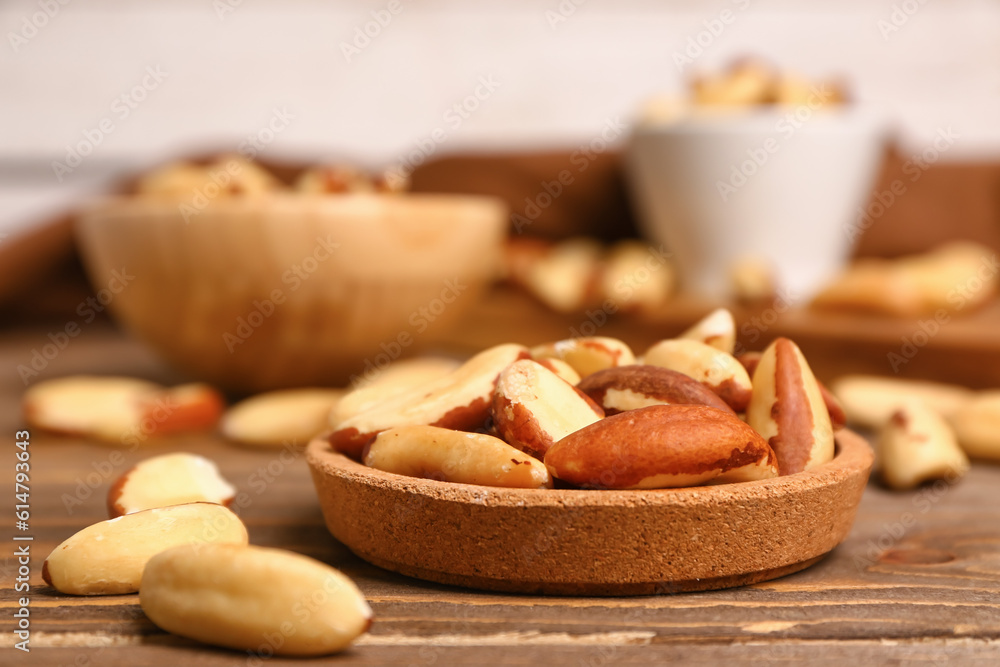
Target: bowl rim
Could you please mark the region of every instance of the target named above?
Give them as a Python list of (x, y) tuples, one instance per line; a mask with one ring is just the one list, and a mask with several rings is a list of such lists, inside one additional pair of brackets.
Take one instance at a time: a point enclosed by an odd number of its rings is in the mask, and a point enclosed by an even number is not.
[(730, 499), (737, 494), (744, 498), (773, 496), (827, 486), (863, 470), (869, 473), (874, 461), (874, 452), (866, 439), (844, 427), (835, 433), (836, 450), (833, 460), (810, 470), (769, 479), (673, 488), (613, 490), (591, 489), (524, 489), (476, 485), (405, 476), (368, 467), (332, 449), (324, 433), (318, 436), (307, 445), (306, 456), (310, 468), (321, 474), (337, 474), (354, 482), (388, 487), (392, 490), (431, 495), (458, 502), (498, 505), (565, 506), (579, 507), (620, 505), (624, 506), (683, 505), (711, 504)]
[[(269, 204), (287, 211), (288, 207), (306, 207), (316, 210), (346, 211), (377, 214), (389, 210), (412, 206), (415, 213), (426, 213), (442, 207), (473, 209), (477, 208), (485, 214), (500, 214), (506, 222), (507, 204), (502, 198), (490, 195), (455, 193), (412, 192), (400, 193), (302, 193), (291, 191), (276, 191), (249, 196), (229, 196), (210, 199), (203, 210), (221, 213), (256, 213)], [(179, 205), (191, 203), (192, 197), (169, 195), (112, 194), (95, 197), (81, 206), (78, 212), (79, 219), (84, 220), (104, 216), (123, 218), (133, 215), (152, 214), (179, 214)]]
[(794, 134), (868, 134), (880, 137), (888, 132), (889, 123), (884, 114), (871, 109), (849, 106), (812, 109), (805, 105), (744, 108), (721, 108), (712, 112), (688, 114), (676, 118), (659, 121), (653, 120), (637, 120), (632, 127), (631, 140), (646, 137), (684, 135), (710, 135), (776, 134), (780, 128), (775, 126), (790, 115), (794, 116), (797, 110), (804, 106), (809, 110), (809, 117), (794, 128)]

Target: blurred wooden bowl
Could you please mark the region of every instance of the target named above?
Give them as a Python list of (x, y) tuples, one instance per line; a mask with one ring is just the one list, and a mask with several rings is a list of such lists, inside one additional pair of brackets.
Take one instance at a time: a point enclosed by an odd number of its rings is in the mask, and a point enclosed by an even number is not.
[(502, 241), (507, 227), (506, 209), (497, 199), (451, 195), (324, 195), (274, 194), (250, 198), (218, 198), (193, 214), (178, 199), (160, 197), (116, 197), (91, 206), (77, 219), (76, 235), (93, 288), (116, 317), (170, 361), (194, 377), (240, 392), (296, 386), (339, 385), (370, 366), (379, 367), (434, 340), (436, 334), (447, 329), (499, 272)]
[(322, 436), (308, 445), (307, 457), (329, 531), (357, 555), (379, 567), (429, 581), (495, 591), (565, 595), (641, 595), (728, 588), (772, 579), (806, 568), (847, 538), (874, 459), (866, 440), (844, 429), (837, 435), (837, 454), (830, 463), (803, 473), (763, 481), (674, 489), (622, 491), (586, 490), (513, 490), (412, 478), (368, 468), (333, 451)]

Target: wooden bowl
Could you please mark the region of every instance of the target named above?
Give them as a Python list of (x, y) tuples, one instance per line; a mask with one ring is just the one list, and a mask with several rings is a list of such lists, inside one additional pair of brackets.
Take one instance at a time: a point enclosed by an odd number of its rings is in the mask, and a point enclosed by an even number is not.
[(676, 489), (619, 491), (503, 489), (406, 477), (369, 468), (334, 452), (322, 437), (308, 446), (307, 457), (328, 528), (334, 536), (363, 559), (379, 567), (429, 581), (496, 591), (566, 595), (640, 595), (728, 588), (772, 579), (806, 568), (847, 538), (874, 459), (866, 440), (843, 429), (837, 435), (837, 454), (830, 463), (803, 473), (763, 481)]
[(76, 234), (92, 285), (117, 318), (171, 362), (194, 377), (240, 392), (318, 385), (339, 386), (371, 367), (380, 369), (398, 357), (435, 341), (498, 275), (507, 220), (505, 207), (495, 198), (424, 194), (388, 195), (366, 194), (324, 195), (277, 193), (264, 196), (214, 199), (194, 215), (181, 208), (181, 200), (162, 197), (116, 197), (93, 204), (77, 221)]

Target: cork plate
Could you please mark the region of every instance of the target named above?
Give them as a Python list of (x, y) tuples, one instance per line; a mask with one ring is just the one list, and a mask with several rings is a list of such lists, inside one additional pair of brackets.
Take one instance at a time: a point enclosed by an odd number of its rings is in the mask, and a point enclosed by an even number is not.
[(309, 444), (307, 457), (329, 532), (364, 560), (382, 568), (429, 581), (486, 590), (541, 594), (598, 596), (641, 595), (729, 588), (772, 579), (807, 568), (845, 539), (851, 527), (874, 459), (866, 440), (849, 431), (839, 431), (835, 459), (814, 470), (764, 481), (674, 489), (621, 491), (502, 489), (407, 477), (368, 468), (333, 451), (323, 437)]

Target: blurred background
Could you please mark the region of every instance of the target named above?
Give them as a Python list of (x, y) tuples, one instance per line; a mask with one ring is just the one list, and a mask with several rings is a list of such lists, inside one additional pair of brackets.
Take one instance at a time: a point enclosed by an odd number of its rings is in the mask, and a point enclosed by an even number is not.
[[(694, 71), (719, 69), (735, 57), (753, 54), (809, 77), (843, 76), (856, 100), (891, 117), (902, 152), (922, 150), (941, 128), (952, 127), (960, 138), (941, 161), (982, 162), (1000, 158), (1000, 4), (986, 0), (959, 0), (949, 3), (852, 0), (836, 3), (751, 0), (744, 2), (551, 0), (484, 3), (398, 1), (398, 12), (388, 14), (389, 2), (174, 0), (68, 2), (33, 0), (4, 2), (0, 9), (5, 45), (0, 63), (0, 231), (10, 233), (70, 204), (100, 181), (170, 156), (232, 148), (264, 128), (278, 109), (291, 119), (265, 148), (266, 156), (311, 159), (347, 158), (372, 166), (402, 162), (440, 127), (445, 132), (432, 157), (473, 150), (502, 151), (575, 147), (599, 133), (609, 118), (631, 119), (641, 101), (658, 92), (679, 92)], [(107, 117), (115, 125), (80, 165), (60, 180), (51, 167)], [(674, 61), (725, 10), (735, 19), (682, 64)], [(484, 100), (459, 116), (453, 109), (478, 88)], [(145, 81), (149, 90), (128, 98)]]
[[(4, 44), (0, 68), (0, 293), (6, 325), (23, 316), (62, 320), (88, 293), (70, 232), (70, 213), (96, 193), (117, 189), (143, 171), (180, 158), (238, 152), (262, 165), (342, 162), (373, 170), (392, 169), (412, 176), (413, 190), (498, 195), (507, 205), (513, 232), (519, 216), (531, 218), (530, 234), (554, 241), (585, 235), (608, 242), (642, 233), (622, 163), (640, 108), (651, 96), (685, 96), (693, 80), (749, 55), (812, 82), (837, 81), (852, 106), (884, 122), (883, 159), (854, 218), (853, 255), (891, 258), (931, 250), (952, 239), (966, 239), (1000, 249), (1000, 4), (988, 0), (796, 2), (790, 0), (648, 1), (551, 0), (486, 3), (382, 1), (149, 0), (145, 2), (34, 0), (0, 5)], [(956, 325), (934, 340), (944, 356), (926, 353), (895, 372), (991, 385), (1000, 377), (980, 364), (988, 332)], [(886, 354), (898, 348), (924, 311), (913, 310), (910, 319), (852, 321), (853, 333), (813, 353), (839, 360), (848, 345), (871, 344), (870, 359), (854, 370), (886, 370)], [(585, 300), (563, 309), (563, 319), (551, 319), (536, 299), (519, 307), (521, 330), (542, 338), (562, 337), (590, 321)], [(636, 344), (675, 333), (704, 311), (708, 304), (660, 309), (642, 329), (629, 319), (602, 331), (635, 336)], [(454, 343), (467, 350), (494, 342), (496, 322), (514, 310), (509, 304), (465, 319), (477, 331)], [(562, 170), (583, 164), (557, 201), (532, 213), (531, 205)], [(756, 337), (796, 333), (806, 348), (831, 326), (825, 321), (808, 330), (757, 325)], [(955, 350), (981, 354), (958, 364)]]

